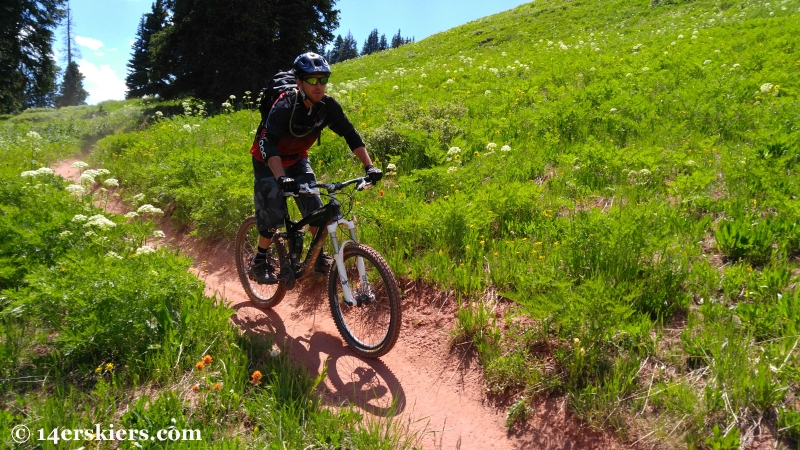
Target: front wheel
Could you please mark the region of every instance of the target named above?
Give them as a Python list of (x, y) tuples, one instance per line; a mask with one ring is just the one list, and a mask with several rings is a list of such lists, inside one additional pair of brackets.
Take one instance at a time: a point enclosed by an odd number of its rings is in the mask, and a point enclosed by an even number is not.
[[(343, 338), (356, 354), (373, 359), (389, 353), (399, 337), (402, 316), (400, 295), (396, 280), (389, 266), (380, 254), (368, 246), (351, 244), (344, 249), (345, 278), (357, 303), (351, 306), (346, 303), (340, 281), (340, 275), (336, 263), (331, 267), (328, 280), (329, 302), (336, 325)], [(359, 261), (363, 261), (364, 277), (360, 277), (358, 267)]]
[[(255, 270), (253, 260), (257, 251), (259, 234), (256, 225), (256, 220), (254, 216), (250, 216), (241, 224), (237, 233), (235, 255), (237, 270), (240, 280), (249, 299), (259, 308), (266, 309), (274, 307), (281, 302), (285, 295), (286, 290), (283, 282), (272, 284), (261, 284), (256, 281)], [(280, 270), (280, 265), (275, 243), (276, 236), (267, 251), (267, 262), (276, 272)]]

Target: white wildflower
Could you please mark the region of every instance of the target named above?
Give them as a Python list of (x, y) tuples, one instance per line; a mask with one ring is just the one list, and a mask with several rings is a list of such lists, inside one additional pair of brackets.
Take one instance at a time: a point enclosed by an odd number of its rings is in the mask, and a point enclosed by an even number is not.
[(740, 64), (736, 63), (735, 62), (732, 66), (732, 68), (736, 68), (740, 67)]
[(638, 51), (642, 46), (643, 48), (643, 44), (640, 43), (640, 44), (635, 45), (633, 48), (634, 51)]
[(627, 77), (631, 77), (632, 75), (632, 73), (626, 73), (625, 77), (626, 76)]
[(490, 142), (486, 145), (486, 150), (488, 151), (492, 151), (496, 149), (497, 145), (496, 143)]
[(395, 172), (397, 169), (396, 165), (392, 163), (390, 163), (386, 166), (386, 170), (389, 172)]
[(123, 216), (127, 219), (132, 219), (140, 216), (139, 215), (137, 212), (133, 211), (127, 213)]
[(72, 232), (68, 230), (67, 230), (60, 233), (59, 232), (59, 237), (64, 238), (68, 237), (68, 236), (72, 235)]
[(116, 225), (115, 223), (104, 216), (100, 214), (89, 217), (87, 221), (84, 225), (84, 227), (90, 227), (94, 226), (104, 230), (115, 227)]
[(650, 71), (649, 70), (649, 68), (645, 66), (644, 68), (643, 66), (641, 70), (644, 72)]
[(116, 178), (107, 178), (103, 183), (104, 186), (109, 187), (117, 187), (119, 186), (119, 182), (118, 181)]
[(486, 90), (484, 93), (485, 96), (489, 96), (491, 93), (491, 91), (490, 90)]
[(448, 150), (447, 155), (448, 156), (453, 156), (458, 154), (461, 153), (461, 149), (458, 147), (452, 147)]
[(70, 166), (73, 168), (75, 168), (81, 170), (85, 169), (90, 166), (88, 164), (88, 163), (81, 161), (76, 161)]
[(85, 172), (80, 176), (78, 181), (82, 184), (86, 184), (90, 185), (95, 183), (95, 178), (92, 174), (87, 172)]
[(21, 177), (24, 178), (30, 178), (35, 177), (39, 174), (35, 171), (31, 170), (27, 171), (24, 171), (21, 173)]
[(29, 131), (26, 135), (26, 137), (34, 141), (38, 141), (42, 139), (40, 134), (35, 131)]
[(138, 248), (137, 249), (135, 254), (138, 256), (146, 254), (154, 253), (156, 250), (150, 246), (144, 245), (142, 247)]
[(676, 46), (678, 44), (674, 41), (672, 41), (670, 45), (672, 46)]
[(86, 189), (82, 186), (78, 184), (71, 184), (67, 186), (66, 185), (65, 190), (71, 194), (78, 196), (81, 196), (87, 193)]
[(494, 74), (498, 74), (499, 70), (496, 68), (488, 68), (490, 69), (488, 70)]
[(509, 145), (504, 145), (501, 149), (502, 152), (507, 152), (511, 151), (511, 149)]
[(96, 236), (96, 233), (94, 231), (90, 230), (84, 233), (86, 234), (83, 234), (87, 237), (91, 237)]
[(231, 100), (235, 100), (236, 98), (236, 96), (234, 95), (230, 95), (229, 98)]
[(155, 114), (156, 117), (160, 119), (163, 118), (163, 113), (160, 111), (156, 111)]
[(766, 94), (770, 92), (773, 88), (775, 86), (771, 83), (765, 83), (761, 85), (760, 89), (761, 93)]
[(707, 65), (713, 62), (711, 61), (713, 60), (707, 59), (709, 60), (705, 60), (703, 63), (703, 65)]
[(450, 166), (447, 170), (448, 175), (449, 174), (453, 174), (452, 173), (458, 170), (458, 167), (454, 166)]
[(612, 114), (616, 114), (618, 111), (618, 109), (613, 107), (612, 107), (609, 112)]
[(140, 206), (137, 210), (138, 213), (143, 214), (163, 214), (163, 210), (154, 206), (150, 204), (147, 204)]
[(117, 253), (113, 251), (110, 251), (106, 253), (105, 258), (114, 259), (122, 259), (122, 256), (118, 255)]
[(160, 230), (156, 230), (153, 232), (153, 236), (156, 238), (165, 238), (166, 236), (164, 232)]
[(138, 202), (138, 201), (142, 201), (145, 197), (146, 196), (142, 193), (141, 193), (134, 195), (132, 198), (132, 200)]
[(184, 124), (183, 127), (184, 130), (188, 132), (190, 132), (192, 131), (192, 127), (188, 124)]
[(87, 216), (86, 216), (82, 214), (77, 214), (70, 220), (73, 222), (83, 222), (87, 220)]
[(560, 41), (559, 40), (559, 45), (562, 50), (567, 50), (570, 48), (567, 45)]
[(683, 39), (684, 37), (684, 35), (680, 34), (679, 34), (677, 38), (679, 39)]
[(594, 67), (592, 67), (588, 70), (591, 72), (595, 72), (596, 70), (596, 68)]
[(445, 82), (449, 84), (454, 82), (455, 81), (451, 78), (452, 79), (449, 79)]
[(394, 90), (398, 90), (399, 88), (399, 86), (395, 85), (393, 87)]

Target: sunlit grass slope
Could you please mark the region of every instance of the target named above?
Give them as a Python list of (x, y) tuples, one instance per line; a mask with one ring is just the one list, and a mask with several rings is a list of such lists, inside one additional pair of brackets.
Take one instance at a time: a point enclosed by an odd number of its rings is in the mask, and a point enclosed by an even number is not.
[[(340, 100), (387, 175), (384, 184), (352, 205), (363, 231), (363, 240), (386, 255), (399, 276), (433, 282), (465, 299), (454, 340), (472, 340), (486, 369), (488, 390), (517, 400), (509, 410), (509, 424), (527, 415), (530, 398), (549, 393), (566, 394), (569, 408), (591, 426), (614, 429), (628, 441), (657, 442), (666, 447), (705, 446), (724, 449), (747, 440), (753, 423), (764, 423), (785, 438), (800, 436), (800, 415), (794, 401), (800, 373), (797, 358), (800, 300), (796, 284), (800, 238), (798, 96), (800, 2), (796, 1), (536, 1), (402, 47), (336, 65), (328, 92)], [(124, 185), (173, 211), (173, 216), (206, 236), (230, 235), (240, 220), (252, 210), (249, 147), (259, 118), (246, 100), (235, 99), (241, 111), (205, 118), (196, 101), (187, 103), (187, 114), (161, 120), (142, 132), (110, 136), (99, 143), (96, 161), (120, 175)], [(327, 132), (310, 154), (321, 179), (338, 179), (361, 173), (342, 140)], [(523, 320), (496, 321), (492, 301), (497, 293), (514, 301)]]
[[(108, 170), (83, 169), (80, 183), (72, 184), (55, 175), (48, 166), (86, 150), (98, 137), (143, 126), (146, 109), (138, 100), (55, 110), (30, 110), (0, 123), (0, 362), (0, 448), (322, 448), (408, 448), (420, 435), (394, 420), (365, 420), (356, 409), (326, 409), (316, 388), (322, 377), (314, 377), (272, 346), (272, 336), (245, 334), (229, 321), (233, 310), (204, 294), (203, 282), (188, 271), (190, 260), (170, 248), (154, 249), (163, 233), (153, 225), (162, 212), (139, 197), (139, 211), (122, 216), (106, 213), (92, 204), (108, 202), (120, 181)], [(159, 429), (176, 436), (191, 436), (193, 440), (137, 440), (129, 434), (111, 434), (112, 428), (157, 436)], [(28, 443), (19, 442), (18, 426), (26, 426), (33, 433)], [(94, 436), (72, 430), (96, 430), (98, 426), (103, 432)]]

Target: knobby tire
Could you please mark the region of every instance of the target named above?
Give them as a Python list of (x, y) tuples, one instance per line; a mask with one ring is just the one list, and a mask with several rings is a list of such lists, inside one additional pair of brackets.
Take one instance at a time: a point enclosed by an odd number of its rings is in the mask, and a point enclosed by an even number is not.
[[(388, 264), (378, 252), (368, 246), (352, 244), (344, 248), (344, 263), (348, 282), (354, 296), (368, 292), (374, 293), (374, 299), (367, 304), (350, 306), (345, 302), (339, 279), (338, 269), (336, 263), (331, 267), (328, 276), (329, 303), (337, 328), (344, 339), (355, 353), (363, 357), (377, 358), (389, 352), (398, 340), (402, 320), (401, 297), (396, 280)], [(359, 279), (356, 260), (359, 256), (363, 258), (367, 274), (368, 283), (364, 284)]]
[[(252, 263), (253, 257), (257, 251), (258, 239), (259, 234), (256, 227), (256, 220), (254, 216), (250, 216), (243, 221), (238, 230), (235, 247), (235, 255), (237, 271), (243, 287), (250, 301), (257, 307), (261, 309), (269, 309), (279, 304), (284, 298), (286, 291), (283, 281), (270, 285), (257, 283), (254, 278)], [(275, 247), (275, 239), (279, 239), (276, 235), (268, 249), (267, 255), (277, 273), (280, 269), (279, 259)]]

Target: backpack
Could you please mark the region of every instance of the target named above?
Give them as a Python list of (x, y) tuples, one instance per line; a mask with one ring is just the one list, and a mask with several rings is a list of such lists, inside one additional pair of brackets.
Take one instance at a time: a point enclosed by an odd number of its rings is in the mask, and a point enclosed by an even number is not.
[(267, 86), (261, 90), (260, 102), (258, 108), (261, 115), (261, 123), (265, 122), (273, 105), (281, 94), (296, 88), (294, 69), (286, 71), (279, 71), (272, 77)]

